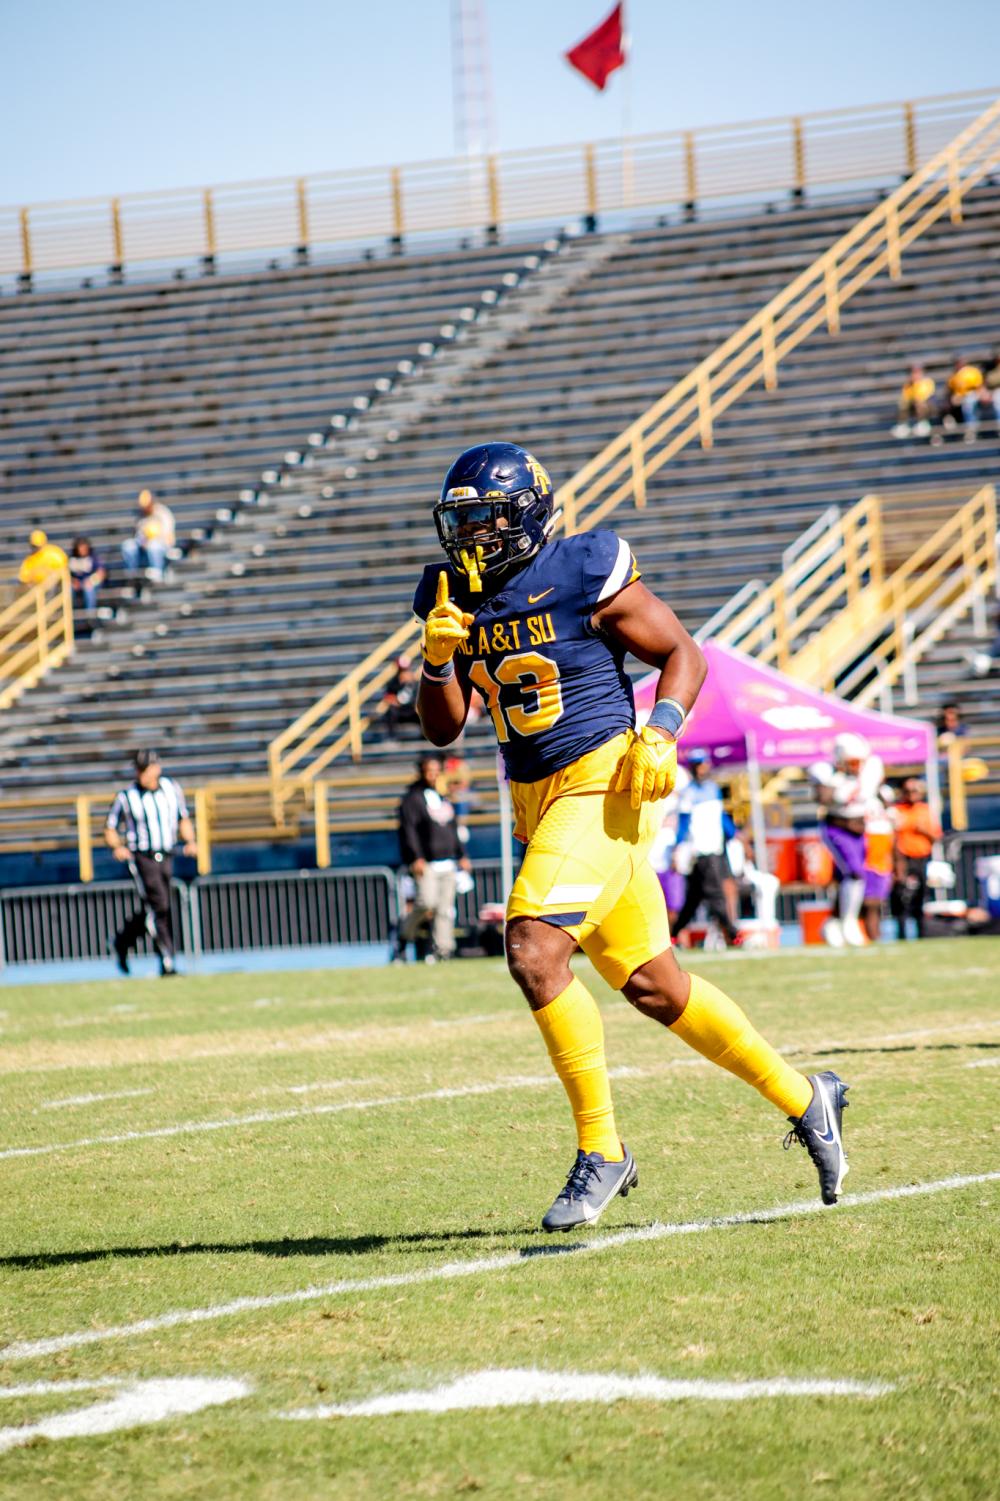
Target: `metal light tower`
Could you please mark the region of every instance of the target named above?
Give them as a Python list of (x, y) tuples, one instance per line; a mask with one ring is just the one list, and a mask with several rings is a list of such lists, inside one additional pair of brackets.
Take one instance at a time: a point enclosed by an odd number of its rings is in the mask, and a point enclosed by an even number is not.
[(485, 0), (452, 0), (453, 123), (456, 154), (466, 156), (483, 156), (493, 151), (495, 143), (492, 82)]

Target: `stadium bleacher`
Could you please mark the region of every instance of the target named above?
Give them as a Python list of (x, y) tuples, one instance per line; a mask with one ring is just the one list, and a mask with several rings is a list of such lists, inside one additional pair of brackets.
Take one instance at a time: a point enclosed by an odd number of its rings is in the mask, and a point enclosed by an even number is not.
[[(437, 552), (429, 511), (451, 455), (484, 436), (508, 436), (535, 448), (559, 483), (865, 212), (872, 198), (839, 196), (565, 242), (548, 260), (519, 250), (463, 252), (444, 268), (427, 260), (250, 277), (209, 316), (221, 281), (163, 286), (156, 294), (144, 359), (154, 365), (157, 336), (176, 345), (173, 406), (94, 430), (108, 448), (107, 470), (100, 450), (60, 512), (52, 461), (25, 457), (25, 437), (9, 429), (11, 479), (45, 519), (56, 513), (103, 541), (102, 519), (123, 525), (140, 478), (159, 490), (186, 526), (209, 520), (240, 486), (257, 485), (266, 503), (249, 506), (125, 624), (81, 645), (74, 659), (8, 711), (0, 738), (0, 776), (6, 794), (110, 781), (136, 742), (154, 740), (184, 778), (262, 774), (268, 741), (407, 616), (416, 571)], [(986, 186), (967, 199), (964, 225), (939, 224), (905, 254), (901, 282), (879, 281), (849, 304), (837, 340), (820, 333), (784, 363), (777, 392), (751, 394), (718, 424), (713, 451), (687, 450), (651, 481), (649, 509), (614, 517), (639, 554), (647, 578), (697, 627), (749, 577), (777, 572), (782, 551), (830, 502), (850, 502), (868, 490), (940, 483), (970, 492), (997, 466), (997, 434), (986, 427), (977, 445), (900, 443), (889, 436), (898, 384), (909, 359), (921, 358), (940, 378), (956, 353), (981, 354), (994, 345), (1000, 328), (1000, 190)], [(498, 292), (516, 267), (523, 281), (482, 323), (470, 322), (428, 386), (404, 382), (364, 411), (350, 403), (416, 347), (484, 290)], [(187, 431), (211, 370), (233, 372), (232, 320), (241, 306), (246, 347), (255, 346), (253, 307), (270, 333), (254, 354), (256, 391), (222, 385), (229, 403), (217, 442)], [(329, 383), (315, 371), (315, 346), (294, 325), (297, 305), (311, 308), (317, 322), (338, 276), (351, 291), (350, 305), (328, 319)], [(56, 360), (52, 298), (17, 303), (17, 340), (28, 370), (35, 332)], [(50, 411), (40, 398), (34, 420), (49, 435), (72, 383), (64, 372)], [(371, 745), (372, 762), (391, 768), (409, 753), (383, 741)], [(88, 378), (96, 397), (113, 361), (97, 349)], [(308, 460), (288, 465), (261, 487), (261, 466), (278, 466), (290, 444)], [(532, 283), (557, 265), (554, 291), (532, 303)], [(302, 397), (287, 395), (291, 345)], [(79, 318), (100, 292), (68, 299)], [(327, 446), (307, 446), (316, 426), (330, 433)], [(273, 421), (255, 422), (271, 401)]]
[(133, 286), (88, 287), (0, 299), (0, 481), (7, 498), (0, 502), (0, 570), (11, 566), (24, 551), (26, 523), (39, 522), (64, 539), (86, 530), (112, 549), (131, 533), (137, 489), (147, 485), (171, 503), (182, 535), (212, 522), (220, 505), (232, 505), (237, 490), (314, 428), (373, 394), (376, 381), (398, 378), (400, 361), (419, 362), (421, 346), (439, 339), (441, 326), (460, 318), (463, 308), (506, 291), (505, 278), (518, 278), (533, 247), (462, 249), (434, 256), (392, 257), (369, 263), (276, 269), (257, 275), (224, 275)]

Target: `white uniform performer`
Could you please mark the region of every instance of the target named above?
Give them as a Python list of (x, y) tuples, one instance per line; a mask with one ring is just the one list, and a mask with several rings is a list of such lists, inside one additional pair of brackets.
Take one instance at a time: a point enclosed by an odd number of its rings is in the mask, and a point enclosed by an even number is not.
[(833, 857), (838, 884), (838, 918), (827, 923), (824, 935), (831, 946), (862, 946), (865, 941), (859, 921), (865, 895), (865, 822), (874, 802), (883, 802), (884, 765), (880, 757), (872, 753), (867, 741), (862, 736), (847, 732), (837, 736), (834, 742), (834, 761), (816, 763), (809, 768), (809, 775), (818, 785), (823, 819), (822, 838)]

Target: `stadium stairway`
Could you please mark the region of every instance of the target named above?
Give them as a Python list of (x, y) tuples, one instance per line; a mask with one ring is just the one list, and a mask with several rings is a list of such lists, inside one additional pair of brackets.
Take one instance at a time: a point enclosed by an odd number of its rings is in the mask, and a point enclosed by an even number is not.
[[(559, 480), (570, 474), (870, 207), (871, 198), (833, 197), (766, 212), (746, 210), (700, 222), (664, 224), (573, 244), (601, 251), (521, 328), (514, 328), (442, 389), (395, 419), (388, 402), (354, 414), (311, 446), (301, 430), (294, 460), (272, 470), (231, 536), (239, 555), (222, 553), (218, 568), (185, 568), (183, 584), (158, 596), (158, 618), (137, 638), (95, 643), (12, 710), (3, 733), (2, 787), (6, 793), (107, 781), (119, 773), (127, 747), (154, 738), (182, 777), (260, 775), (269, 739), (406, 617), (418, 566), (437, 552), (429, 511), (448, 461), (460, 447), (489, 435), (516, 438), (534, 449)], [(637, 551), (647, 579), (696, 627), (750, 576), (776, 573), (783, 550), (831, 501), (851, 502), (867, 490), (944, 485), (971, 493), (998, 465), (997, 435), (986, 429), (974, 446), (948, 439), (940, 449), (890, 438), (898, 382), (909, 358), (922, 358), (940, 380), (956, 353), (984, 354), (1000, 335), (1000, 190), (986, 186), (967, 199), (964, 225), (939, 224), (905, 254), (901, 282), (878, 281), (847, 305), (837, 340), (818, 333), (782, 364), (778, 391), (751, 393), (719, 422), (711, 452), (687, 450), (653, 479), (646, 511), (614, 518)], [(399, 767), (410, 751), (385, 742), (371, 746), (372, 766)], [(470, 329), (470, 349), (483, 334)]]

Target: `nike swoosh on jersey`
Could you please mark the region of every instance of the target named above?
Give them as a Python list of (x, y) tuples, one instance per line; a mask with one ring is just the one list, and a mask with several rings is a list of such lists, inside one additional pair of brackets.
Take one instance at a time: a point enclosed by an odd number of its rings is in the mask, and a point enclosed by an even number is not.
[(554, 585), (548, 589), (537, 595), (528, 594), (528, 604), (533, 605), (539, 602), (553, 592), (554, 592)]

